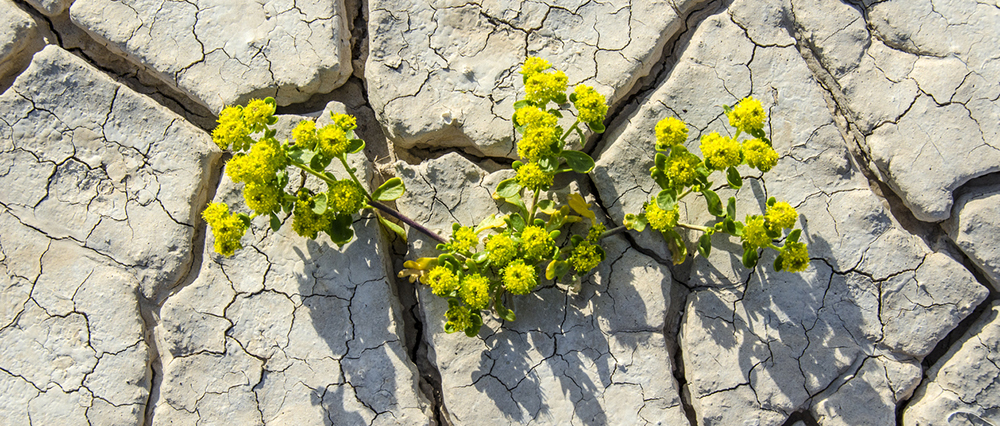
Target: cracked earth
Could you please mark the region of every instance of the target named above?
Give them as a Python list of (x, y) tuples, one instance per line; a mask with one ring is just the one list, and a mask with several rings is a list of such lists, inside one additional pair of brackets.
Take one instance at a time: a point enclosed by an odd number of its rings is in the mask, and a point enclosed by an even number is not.
[[(687, 0), (286, 1), (0, 0), (0, 270), (0, 425), (420, 424), (915, 425), (1000, 424), (1000, 304), (996, 297), (1000, 275), (1000, 2), (979, 0)], [(425, 289), (394, 277), (403, 259), (430, 254), (435, 244), (411, 230), (408, 243), (385, 236), (370, 215), (357, 218), (357, 239), (339, 249), (327, 239), (304, 241), (285, 227), (275, 233), (260, 218), (235, 257), (218, 257), (199, 213), (212, 200), (242, 205), (239, 189), (224, 173), (224, 159), (208, 134), (222, 106), (271, 95), (280, 103), (279, 139), (303, 116), (327, 120), (330, 111), (357, 114), (367, 156), (353, 163), (372, 186), (393, 175), (404, 178), (408, 192), (395, 207), (440, 233), (504, 211), (489, 194), (510, 173), (515, 136), (509, 117), (521, 83), (517, 66), (528, 55), (542, 56), (567, 73), (571, 84), (593, 85), (611, 103), (606, 133), (575, 142), (597, 160), (595, 171), (572, 182), (612, 227), (651, 198), (653, 125), (664, 116), (677, 116), (691, 126), (689, 149), (697, 153), (700, 134), (727, 132), (720, 106), (751, 95), (764, 102), (780, 164), (766, 175), (747, 173), (741, 190), (719, 190), (722, 197), (736, 196), (739, 211), (756, 211), (772, 195), (797, 208), (812, 264), (803, 274), (772, 273), (768, 254), (750, 271), (740, 266), (738, 243), (718, 241), (713, 254), (675, 266), (663, 241), (648, 234), (624, 234), (605, 240), (608, 257), (573, 295), (552, 282), (513, 302), (515, 323), (488, 316), (477, 338), (443, 333), (445, 303)], [(702, 204), (681, 204), (687, 223), (709, 223), (711, 216)]]

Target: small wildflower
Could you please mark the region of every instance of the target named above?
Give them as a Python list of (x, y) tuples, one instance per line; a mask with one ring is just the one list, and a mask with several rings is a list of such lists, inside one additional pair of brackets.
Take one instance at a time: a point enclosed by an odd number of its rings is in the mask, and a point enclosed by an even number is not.
[(249, 153), (243, 154), (238, 154), (231, 159), (227, 165), (226, 172), (234, 181), (248, 183), (252, 182), (262, 184), (273, 180), (276, 172), (287, 167), (287, 159), (281, 146), (277, 141), (271, 138), (265, 138), (254, 144)]
[(766, 115), (759, 101), (751, 97), (747, 97), (743, 99), (734, 107), (727, 114), (730, 126), (734, 127), (743, 132), (749, 133), (752, 130), (759, 130), (763, 129), (763, 125), (766, 118)]
[(579, 276), (593, 269), (603, 260), (598, 246), (589, 242), (585, 241), (574, 247), (568, 260), (571, 266), (577, 271)]
[(781, 201), (783, 202), (778, 202), (768, 208), (765, 214), (765, 218), (768, 224), (769, 229), (773, 231), (792, 228), (795, 224), (799, 214), (795, 210), (789, 203)]
[(535, 74), (540, 73), (550, 68), (551, 66), (549, 62), (541, 58), (537, 57), (528, 57), (525, 61), (521, 71), (520, 71), (526, 78)]
[(603, 224), (596, 224), (589, 229), (586, 237), (586, 241), (593, 243), (595, 243), (600, 240), (601, 235), (605, 232), (606, 228)]
[(468, 307), (460, 305), (453, 305), (445, 312), (446, 324), (446, 330), (457, 331), (465, 330), (473, 325), (471, 318), (471, 312)]
[(542, 170), (538, 163), (531, 162), (520, 167), (517, 171), (516, 178), (518, 183), (522, 186), (536, 191), (548, 189), (552, 184), (555, 176)]
[(356, 183), (353, 180), (343, 179), (335, 182), (329, 185), (328, 198), (327, 196), (329, 208), (339, 213), (350, 214), (357, 213), (362, 207), (365, 201), (364, 190)]
[(473, 310), (480, 310), (485, 308), (489, 302), (489, 279), (478, 274), (471, 274), (463, 277), (461, 281), (461, 286), (459, 290), (459, 295), (465, 303)]
[(605, 97), (591, 87), (583, 85), (577, 85), (574, 90), (575, 97), (574, 104), (575, 108), (579, 111), (579, 121), (586, 123), (600, 123), (604, 121), (608, 108)]
[(488, 253), (487, 258), (495, 265), (504, 265), (511, 261), (517, 254), (517, 244), (506, 234), (497, 234), (491, 236), (486, 240), (485, 249)]
[(220, 112), (217, 126), (212, 133), (212, 139), (222, 150), (226, 150), (232, 145), (234, 150), (244, 150), (253, 142), (249, 137), (250, 130), (243, 119), (242, 107), (238, 106), (230, 106), (225, 108)]
[(477, 236), (471, 228), (463, 226), (454, 231), (451, 240), (452, 247), (456, 250), (463, 251), (467, 251), (477, 246), (478, 242)]
[(347, 149), (348, 143), (344, 130), (335, 125), (326, 125), (318, 131), (318, 151), (328, 158), (335, 158), (345, 153)]
[(674, 117), (668, 117), (659, 121), (655, 126), (656, 142), (656, 150), (662, 151), (666, 151), (675, 146), (681, 145), (687, 140), (688, 129), (684, 122)]
[(679, 212), (676, 206), (671, 210), (664, 210), (660, 208), (654, 197), (650, 202), (646, 203), (645, 207), (647, 223), (654, 229), (662, 232), (673, 228), (677, 225), (679, 218)]
[(425, 277), (425, 284), (429, 285), (435, 295), (441, 296), (445, 296), (459, 289), (460, 280), (451, 270), (443, 266), (435, 266)]
[(670, 179), (672, 187), (676, 189), (680, 189), (692, 185), (698, 176), (696, 167), (700, 164), (700, 159), (686, 150), (683, 146), (678, 146), (672, 150), (667, 160), (667, 168), (665, 172)]
[(753, 139), (743, 142), (743, 151), (748, 165), (753, 168), (756, 168), (763, 172), (769, 171), (777, 164), (778, 158), (778, 154), (774, 149), (761, 139)]
[(767, 246), (771, 244), (772, 238), (767, 235), (767, 229), (766, 229), (763, 216), (748, 216), (744, 225), (742, 239), (754, 248), (763, 247)]
[(503, 271), (502, 278), (505, 288), (513, 294), (518, 295), (529, 294), (537, 285), (538, 279), (536, 269), (529, 265), (525, 264), (523, 260), (517, 259), (508, 265)]
[(280, 210), (280, 203), (282, 192), (273, 182), (263, 184), (255, 182), (249, 182), (245, 185), (244, 192), (244, 197), (248, 207), (258, 214), (268, 214)]
[(296, 145), (306, 149), (314, 149), (318, 141), (318, 137), (314, 121), (310, 120), (301, 120), (292, 131), (292, 135)]
[(254, 133), (264, 130), (269, 120), (275, 114), (275, 106), (261, 99), (251, 99), (243, 110), (243, 117), (251, 132)]
[(547, 127), (538, 126), (534, 127), (529, 127), (522, 138), (518, 143), (518, 154), (529, 161), (536, 162), (541, 158), (555, 153), (555, 146), (559, 141), (558, 129), (554, 127)]
[(781, 259), (781, 265), (784, 270), (795, 273), (803, 271), (808, 267), (810, 259), (806, 245), (800, 242), (787, 242), (779, 254), (779, 259)]
[(357, 124), (356, 119), (354, 116), (346, 114), (338, 114), (332, 114), (331, 116), (336, 126), (340, 127), (345, 133), (349, 131), (357, 128)]
[(525, 106), (515, 111), (514, 116), (515, 125), (526, 126), (527, 128), (540, 127), (550, 127), (554, 128), (557, 124), (558, 118), (555, 116), (534, 106)]
[(728, 137), (724, 137), (715, 132), (707, 134), (701, 138), (701, 150), (705, 158), (705, 165), (712, 169), (723, 170), (732, 167), (738, 166), (742, 161), (740, 144), (734, 140)]
[(227, 205), (223, 203), (212, 203), (207, 206), (202, 215), (206, 222), (211, 228), (213, 235), (215, 239), (214, 246), (215, 251), (224, 256), (229, 256), (233, 255), (235, 251), (242, 248), (240, 241), (247, 228), (245, 223), (238, 216), (229, 214), (229, 210)]
[(537, 226), (526, 226), (522, 232), (521, 237), (524, 250), (524, 254), (527, 259), (536, 260), (543, 259), (551, 255), (555, 247), (554, 241), (549, 234), (544, 228)]
[(297, 194), (297, 199), (295, 203), (292, 226), (294, 231), (299, 235), (311, 239), (316, 239), (318, 232), (325, 230), (329, 226), (330, 220), (329, 215), (323, 214), (324, 215), (317, 214), (313, 211), (314, 203), (313, 197), (310, 191), (303, 189)]
[(552, 73), (535, 73), (527, 76), (525, 83), (526, 100), (530, 101), (538, 105), (544, 105), (557, 98), (566, 91), (568, 79), (566, 75), (561, 71), (556, 71)]

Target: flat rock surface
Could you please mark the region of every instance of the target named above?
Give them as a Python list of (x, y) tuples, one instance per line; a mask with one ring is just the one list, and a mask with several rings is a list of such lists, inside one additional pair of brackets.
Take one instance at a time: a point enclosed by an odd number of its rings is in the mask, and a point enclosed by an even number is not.
[(187, 94), (217, 114), (225, 105), (242, 104), (251, 98), (273, 97), (282, 105), (304, 101), (316, 93), (326, 93), (340, 86), (351, 74), (350, 32), (343, 0), (329, 1), (287, 1), (269, 2), (200, 0), (195, 2), (130, 0), (124, 1), (98, 0), (73, 1), (70, 13), (71, 20), (90, 34), (141, 67), (150, 69), (163, 80)]
[(990, 179), (975, 186), (970, 187), (956, 199), (955, 214), (947, 221), (943, 223), (943, 228), (969, 258), (985, 273), (995, 289), (1000, 288), (1000, 243), (996, 231), (1000, 226), (1000, 187), (996, 179)]

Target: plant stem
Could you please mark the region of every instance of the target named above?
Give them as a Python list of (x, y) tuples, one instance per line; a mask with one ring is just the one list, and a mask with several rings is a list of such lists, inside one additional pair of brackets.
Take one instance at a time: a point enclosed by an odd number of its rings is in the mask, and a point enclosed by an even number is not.
[(627, 227), (623, 225), (607, 230), (599, 236), (598, 240), (606, 238), (615, 235), (623, 233), (627, 231)]
[(690, 224), (688, 224), (679, 222), (678, 221), (677, 226), (688, 229), (695, 230), (703, 232), (707, 232), (711, 229), (706, 227)]
[(399, 212), (394, 210), (378, 201), (370, 200), (369, 205), (405, 223), (411, 227), (439, 242), (445, 244), (449, 242), (447, 239), (437, 234), (426, 227)]
[[(565, 142), (565, 138), (575, 129), (580, 122), (579, 118), (577, 118), (573, 125), (568, 128), (560, 138), (560, 141), (564, 143)], [(581, 140), (581, 144), (585, 143)]]
[(330, 180), (330, 178), (319, 172), (314, 170), (310, 167), (304, 164), (299, 162), (291, 161), (291, 164), (317, 177), (322, 180), (329, 185), (335, 182), (335, 181)]
[(372, 198), (367, 189), (364, 189), (366, 185), (362, 185), (358, 178), (355, 175), (352, 169), (346, 161), (346, 156), (342, 154), (339, 158), (344, 168), (348, 173), (354, 182), (359, 185), (359, 187), (363, 189), (366, 197), (369, 201), (372, 201)]
[(539, 199), (541, 190), (537, 188), (534, 192), (533, 199), (528, 218), (527, 219), (529, 227), (533, 222), (536, 211), (536, 209)]

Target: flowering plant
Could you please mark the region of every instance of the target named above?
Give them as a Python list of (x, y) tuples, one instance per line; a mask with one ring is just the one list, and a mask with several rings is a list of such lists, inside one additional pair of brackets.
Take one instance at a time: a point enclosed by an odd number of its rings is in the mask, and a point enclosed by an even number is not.
[[(225, 171), (235, 182), (244, 184), (243, 195), (254, 216), (230, 213), (228, 205), (211, 202), (202, 215), (213, 231), (216, 252), (228, 256), (242, 247), (240, 240), (255, 216), (269, 216), (271, 229), (278, 230), (284, 222), (278, 215), (292, 216), (293, 231), (312, 240), (324, 231), (338, 247), (353, 239), (353, 217), (364, 209), (372, 209), (383, 226), (405, 238), (404, 228), (384, 217), (389, 215), (439, 242), (439, 256), (406, 261), (399, 276), (428, 285), (433, 294), (448, 299), (445, 330), (476, 336), (483, 324), (482, 311), (491, 311), (506, 321), (515, 321), (515, 313), (504, 305), (508, 295), (525, 295), (536, 289), (543, 279), (563, 281), (579, 292), (582, 278), (606, 258), (600, 240), (627, 230), (643, 231), (647, 227), (663, 234), (677, 264), (687, 259), (687, 244), (676, 229), (683, 228), (703, 232), (696, 245), (703, 256), (710, 254), (713, 234), (723, 233), (742, 238), (744, 266), (754, 267), (761, 247), (778, 250), (775, 270), (802, 271), (809, 261), (805, 244), (798, 242), (802, 230), (793, 229), (799, 214), (787, 203), (769, 199), (766, 213), (736, 220), (735, 198), (730, 198), (725, 210), (709, 179), (716, 170), (725, 173), (727, 186), (738, 190), (743, 182), (737, 167), (743, 164), (767, 173), (779, 159), (763, 129), (767, 117), (758, 101), (748, 97), (725, 111), (736, 134), (731, 138), (714, 132), (701, 137), (702, 158), (686, 150), (687, 126), (677, 118), (666, 118), (656, 125), (655, 165), (649, 172), (661, 189), (638, 214), (626, 214), (624, 225), (607, 230), (580, 193), (570, 193), (563, 204), (540, 196), (551, 189), (558, 173), (590, 173), (596, 164), (587, 153), (567, 148), (569, 135), (576, 135), (581, 146), (585, 140), (584, 128), (602, 134), (608, 108), (604, 97), (590, 86), (577, 85), (567, 97), (567, 76), (542, 59), (530, 57), (521, 69), (526, 97), (514, 104), (513, 125), (521, 136), (516, 149), (521, 159), (512, 163), (516, 176), (499, 182), (493, 197), (512, 206), (512, 213), (487, 217), (475, 227), (453, 224), (451, 236), (446, 239), (382, 203), (398, 199), (406, 191), (402, 180), (394, 176), (369, 194), (347, 162), (347, 155), (361, 152), (365, 142), (355, 137), (356, 120), (347, 114), (331, 114), (333, 123), (319, 128), (313, 120), (303, 120), (292, 130), (293, 141), (276, 141), (274, 99), (252, 100), (244, 107), (230, 105), (221, 112), (212, 138), (221, 148), (236, 151)], [(678, 202), (693, 192), (704, 196), (710, 213), (719, 219), (711, 227), (680, 222)], [(289, 188), (289, 166), (305, 172), (297, 189)], [(305, 187), (306, 175), (326, 183), (326, 192), (315, 192)], [(346, 171), (350, 179), (339, 179), (326, 169), (336, 160)], [(574, 114), (575, 120), (566, 130), (558, 124), (565, 114)], [(790, 230), (780, 247), (774, 244), (786, 230)], [(741, 143), (736, 140), (744, 133), (753, 137)]]

